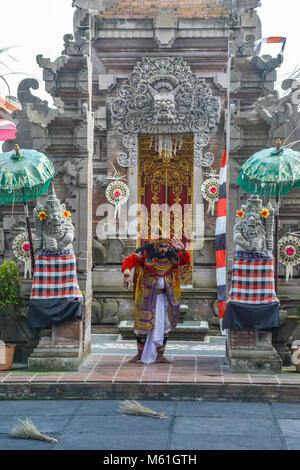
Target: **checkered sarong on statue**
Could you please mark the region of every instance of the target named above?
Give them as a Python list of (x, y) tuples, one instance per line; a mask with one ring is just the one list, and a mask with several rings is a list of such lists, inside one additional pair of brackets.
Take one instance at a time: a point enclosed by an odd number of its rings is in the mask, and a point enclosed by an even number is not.
[(280, 302), (275, 292), (274, 284), (273, 261), (272, 253), (266, 252), (249, 252), (237, 251), (234, 257), (231, 288), (227, 302), (231, 301), (249, 304), (265, 304), (273, 302)]
[(83, 298), (77, 281), (76, 264), (76, 258), (74, 252), (70, 250), (56, 254), (43, 250), (38, 252), (35, 261), (35, 267), (30, 300), (43, 299), (68, 298), (70, 297)]

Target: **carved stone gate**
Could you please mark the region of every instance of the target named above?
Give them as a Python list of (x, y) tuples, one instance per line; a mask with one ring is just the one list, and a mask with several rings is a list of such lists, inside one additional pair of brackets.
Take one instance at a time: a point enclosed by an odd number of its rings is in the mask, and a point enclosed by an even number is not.
[[(123, 136), (122, 141), (127, 153), (118, 154), (118, 162), (120, 166), (128, 169), (128, 181), (130, 189), (137, 187), (139, 191), (131, 191), (128, 205), (142, 203), (148, 208), (150, 204), (175, 203), (191, 205), (191, 213), (189, 218), (191, 222), (190, 233), (194, 229), (193, 222), (196, 218), (196, 207), (203, 204), (200, 188), (203, 180), (203, 169), (212, 165), (214, 158), (213, 154), (208, 152), (204, 153), (204, 148), (209, 144), (209, 133), (214, 132), (220, 118), (220, 99), (212, 95), (212, 90), (205, 80), (197, 77), (181, 57), (163, 57), (159, 58), (147, 57), (137, 63), (132, 73), (119, 88), (117, 97), (111, 100), (112, 128)], [(192, 285), (192, 270), (188, 270), (184, 275), (184, 284)], [(156, 142), (156, 152), (151, 144), (151, 140)], [(143, 222), (140, 215), (138, 230)], [(172, 178), (177, 181), (177, 185), (170, 182)], [(202, 222), (204, 235), (204, 215)]]

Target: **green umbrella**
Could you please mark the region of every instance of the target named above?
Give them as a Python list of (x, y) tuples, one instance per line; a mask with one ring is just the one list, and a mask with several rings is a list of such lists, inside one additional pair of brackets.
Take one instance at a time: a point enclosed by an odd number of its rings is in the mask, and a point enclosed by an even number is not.
[(16, 147), (13, 151), (7, 152), (0, 154), (0, 205), (18, 202), (26, 202), (36, 199), (46, 193), (50, 183), (54, 176), (55, 171), (52, 163), (45, 155), (34, 150), (24, 149), (20, 149)]
[(279, 206), (279, 196), (287, 194), (292, 189), (300, 186), (300, 153), (288, 148), (281, 147), (281, 142), (279, 138), (276, 142), (276, 148), (263, 149), (250, 157), (244, 164), (236, 181), (243, 190), (252, 194), (270, 197), (276, 197), (275, 214), (275, 270), (275, 281), (276, 293), (278, 289), (278, 228)]
[(240, 174), (237, 179), (237, 182), (242, 189), (252, 194), (271, 197), (281, 196), (287, 194), (291, 189), (300, 185), (300, 153), (288, 148), (279, 147), (262, 150), (256, 153), (249, 158), (242, 167)]
[(27, 202), (36, 199), (46, 193), (51, 182), (54, 177), (55, 172), (52, 162), (43, 154), (31, 149), (20, 149), (18, 145), (15, 145), (15, 150), (0, 154), (0, 205), (20, 202), (24, 202), (24, 209), (28, 231), (33, 267), (34, 269), (34, 255), (29, 216)]

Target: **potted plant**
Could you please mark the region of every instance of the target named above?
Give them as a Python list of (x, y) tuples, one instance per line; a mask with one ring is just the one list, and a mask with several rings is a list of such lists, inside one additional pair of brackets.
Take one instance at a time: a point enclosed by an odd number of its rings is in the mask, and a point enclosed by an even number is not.
[(21, 282), (17, 264), (13, 261), (5, 261), (0, 267), (0, 338), (1, 342), (0, 359), (0, 369), (3, 370), (10, 369), (13, 359), (16, 344), (8, 344), (12, 342), (8, 340), (6, 332), (10, 329), (10, 323), (25, 314), (21, 311), (25, 308), (25, 303), (21, 288)]

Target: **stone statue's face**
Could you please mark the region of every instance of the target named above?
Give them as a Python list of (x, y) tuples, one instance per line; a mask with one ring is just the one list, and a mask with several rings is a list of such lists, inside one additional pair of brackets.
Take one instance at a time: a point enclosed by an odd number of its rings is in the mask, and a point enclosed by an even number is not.
[(62, 211), (59, 208), (49, 211), (46, 224), (48, 233), (55, 235), (55, 234), (60, 235), (65, 231), (64, 224), (64, 219), (62, 215)]
[(154, 95), (154, 109), (157, 120), (157, 122), (165, 123), (170, 122), (174, 122), (175, 118), (175, 112), (176, 106), (175, 101), (175, 97), (173, 93), (168, 93), (164, 92), (166, 93), (161, 93)]
[(264, 234), (264, 227), (259, 213), (252, 212), (247, 214), (246, 214), (244, 219), (243, 220), (243, 235), (244, 235), (246, 239), (252, 239), (262, 235), (263, 232)]

